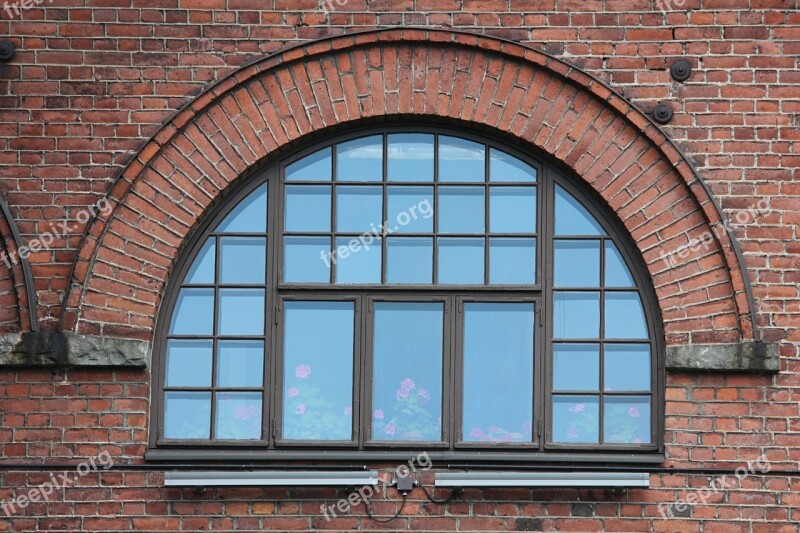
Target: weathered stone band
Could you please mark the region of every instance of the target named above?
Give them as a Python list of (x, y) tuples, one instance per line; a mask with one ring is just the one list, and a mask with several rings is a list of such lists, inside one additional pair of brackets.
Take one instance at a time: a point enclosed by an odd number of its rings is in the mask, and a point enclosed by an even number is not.
[(76, 334), (77, 333), (43, 330), (36, 332), (29, 332), (0, 335), (0, 366), (47, 366), (80, 367), (128, 367), (147, 368), (150, 343), (145, 341)]

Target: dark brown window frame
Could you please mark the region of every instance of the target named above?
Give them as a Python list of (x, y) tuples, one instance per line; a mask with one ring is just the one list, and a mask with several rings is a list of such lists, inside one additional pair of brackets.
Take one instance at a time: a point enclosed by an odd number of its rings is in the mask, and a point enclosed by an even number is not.
[[(153, 380), (148, 458), (155, 459), (305, 460), (398, 459), (426, 450), (432, 458), (473, 461), (578, 461), (659, 462), (663, 457), (664, 405), (664, 343), (659, 309), (649, 275), (629, 234), (597, 195), (544, 153), (534, 158), (522, 151), (525, 147), (445, 127), (405, 124), (359, 129), (326, 137), (282, 158), (274, 158), (231, 187), (194, 232), (174, 269), (160, 308), (153, 350)], [(387, 285), (331, 285), (282, 283), (282, 229), (285, 166), (326, 146), (366, 136), (393, 133), (429, 133), (456, 136), (502, 150), (537, 168), (536, 284), (527, 286)], [(651, 444), (557, 444), (549, 442), (552, 386), (552, 315), (542, 302), (552, 302), (553, 216), (556, 183), (581, 201), (606, 230), (608, 237), (601, 239), (601, 270), (605, 258), (604, 239), (613, 241), (629, 267), (644, 306), (651, 348)], [(263, 441), (162, 439), (166, 334), (181, 282), (211, 232), (240, 201), (263, 184), (268, 183), (267, 276), (264, 382)], [(501, 445), (494, 443), (456, 443), (460, 422), (460, 387), (449, 390), (461, 377), (459, 339), (463, 339), (463, 316), (459, 302), (469, 299), (480, 301), (533, 301), (536, 311), (533, 389), (534, 417), (532, 442)], [(451, 438), (444, 443), (367, 442), (371, 396), (366, 379), (371, 375), (371, 305), (377, 299), (416, 301), (445, 300), (445, 339), (442, 398), (443, 439)], [(355, 302), (354, 416), (353, 420), (354, 442), (283, 442), (279, 440), (282, 370), (279, 358), (283, 332), (281, 300), (289, 299), (312, 300), (352, 298)], [(385, 181), (358, 183), (387, 186)], [(599, 339), (594, 343), (616, 342)], [(438, 184), (433, 192), (438, 199)], [(407, 185), (429, 185), (414, 182)], [(212, 396), (212, 427), (214, 403)], [(386, 267), (383, 261), (382, 278)]]

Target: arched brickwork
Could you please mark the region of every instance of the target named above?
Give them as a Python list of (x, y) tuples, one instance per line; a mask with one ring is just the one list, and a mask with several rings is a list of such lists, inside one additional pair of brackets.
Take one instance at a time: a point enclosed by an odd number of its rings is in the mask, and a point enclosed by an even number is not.
[(0, 334), (17, 333), (21, 331), (30, 331), (38, 329), (37, 317), (31, 315), (31, 310), (36, 308), (35, 302), (31, 305), (30, 298), (35, 298), (30, 274), (27, 258), (21, 259), (19, 251), (21, 239), (5, 199), (0, 198)]
[(150, 339), (162, 289), (185, 241), (205, 212), (237, 178), (266, 158), (310, 133), (371, 118), (394, 116), (440, 117), (512, 135), (567, 165), (605, 199), (635, 239), (654, 281), (669, 344), (729, 342), (753, 338), (745, 279), (729, 234), (717, 231), (713, 240), (691, 250), (682, 248), (722, 222), (710, 195), (680, 152), (648, 118), (599, 81), (558, 60), (521, 45), (489, 37), (435, 30), (392, 29), (340, 36), (301, 45), (249, 64), (214, 86), (173, 117), (141, 150), (108, 194), (115, 207), (109, 218), (97, 218), (90, 226), (79, 251), (64, 312), (63, 329), (84, 333)]

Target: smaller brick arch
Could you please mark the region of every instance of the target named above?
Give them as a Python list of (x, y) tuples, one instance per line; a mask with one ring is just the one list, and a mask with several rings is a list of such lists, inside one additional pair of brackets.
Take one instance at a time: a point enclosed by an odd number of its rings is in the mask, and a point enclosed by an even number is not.
[[(108, 195), (115, 208), (107, 218), (98, 217), (90, 224), (74, 265), (71, 288), (64, 306), (63, 329), (79, 332), (150, 340), (161, 294), (182, 247), (204, 213), (239, 178), (267, 159), (326, 129), (381, 118), (448, 119), (464, 126), (511, 136), (562, 163), (594, 189), (615, 212), (635, 240), (654, 282), (669, 345), (734, 342), (754, 338), (748, 283), (736, 244), (726, 232), (713, 231), (723, 220), (709, 192), (677, 147), (641, 112), (596, 79), (559, 60), (524, 46), (495, 38), (440, 30), (393, 29), (338, 36), (303, 44), (249, 64), (218, 83), (167, 122), (122, 173)], [(702, 246), (687, 246), (710, 234)]]
[(38, 318), (36, 314), (37, 305), (30, 267), (27, 257), (20, 257), (20, 249), (22, 245), (22, 239), (12, 214), (4, 198), (0, 198), (0, 235), (2, 242), (0, 249), (0, 334), (15, 333), (23, 331), (39, 331)]

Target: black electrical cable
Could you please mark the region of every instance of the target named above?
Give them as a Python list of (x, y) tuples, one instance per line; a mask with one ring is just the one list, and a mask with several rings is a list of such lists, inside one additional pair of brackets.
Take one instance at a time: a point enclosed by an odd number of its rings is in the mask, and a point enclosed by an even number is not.
[(380, 523), (386, 523), (390, 522), (399, 517), (403, 510), (406, 504), (407, 500), (407, 495), (404, 493), (402, 493), (402, 503), (396, 513), (391, 517), (387, 519), (379, 519), (372, 515), (370, 504), (368, 499), (364, 498), (365, 507), (368, 517), (374, 521)]
[(424, 485), (418, 485), (423, 491), (426, 495), (429, 501), (436, 504), (443, 505), (448, 503), (454, 499), (454, 498), (459, 496), (463, 493), (463, 489), (459, 488), (454, 488), (451, 493), (446, 499), (440, 500), (433, 497), (428, 490)]

